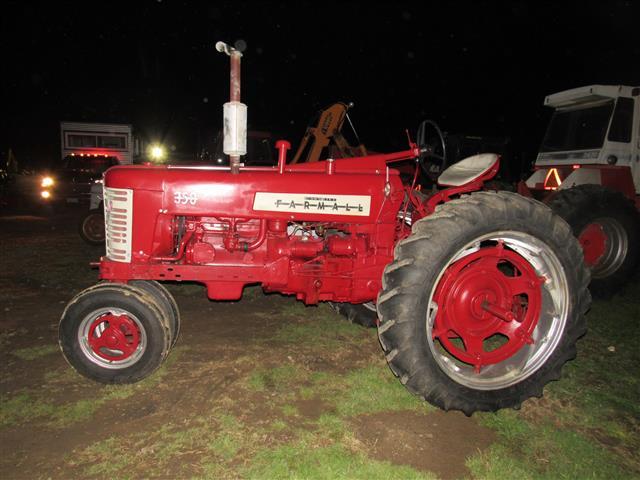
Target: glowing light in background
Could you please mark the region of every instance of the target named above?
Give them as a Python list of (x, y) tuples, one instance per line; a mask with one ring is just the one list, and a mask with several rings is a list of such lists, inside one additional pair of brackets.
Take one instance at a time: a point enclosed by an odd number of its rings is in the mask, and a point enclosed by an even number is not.
[(164, 160), (166, 156), (166, 151), (165, 147), (159, 144), (154, 144), (149, 147), (149, 156), (152, 160), (156, 162), (160, 162)]

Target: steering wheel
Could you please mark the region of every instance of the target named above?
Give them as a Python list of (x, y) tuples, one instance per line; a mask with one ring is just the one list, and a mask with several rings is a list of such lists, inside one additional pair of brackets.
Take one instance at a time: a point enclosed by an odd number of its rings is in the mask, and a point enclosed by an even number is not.
[[(439, 176), (448, 166), (445, 141), (443, 133), (435, 121), (431, 120), (424, 120), (419, 126), (417, 134), (417, 142), (420, 153), (418, 157), (418, 162), (422, 170), (431, 180), (435, 182)], [(437, 139), (429, 139), (426, 134), (428, 127), (431, 127), (437, 135), (439, 142), (433, 141)]]

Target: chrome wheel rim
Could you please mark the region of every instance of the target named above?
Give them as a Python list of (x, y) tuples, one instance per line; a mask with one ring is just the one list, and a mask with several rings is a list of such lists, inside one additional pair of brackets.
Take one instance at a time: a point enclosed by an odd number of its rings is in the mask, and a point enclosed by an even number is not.
[(620, 268), (628, 254), (628, 238), (626, 230), (618, 220), (610, 217), (596, 219), (590, 224), (596, 224), (601, 228), (606, 238), (606, 241), (603, 254), (594, 265), (591, 266), (591, 273), (593, 278), (604, 278), (610, 276)]
[[(567, 321), (569, 304), (568, 299), (569, 292), (566, 274), (557, 256), (549, 246), (537, 238), (523, 232), (505, 231), (498, 231), (480, 237), (467, 244), (456, 252), (442, 269), (429, 294), (426, 324), (426, 337), (428, 345), (438, 365), (445, 374), (457, 383), (476, 390), (495, 390), (509, 387), (522, 381), (537, 371), (555, 351), (564, 331)], [(532, 343), (524, 346), (506, 360), (482, 367), (479, 371), (473, 366), (461, 361), (445, 349), (439, 340), (433, 338), (434, 326), (438, 320), (439, 305), (434, 301), (435, 292), (445, 272), (455, 262), (479, 251), (486, 246), (500, 244), (511, 251), (516, 253), (532, 266), (538, 276), (545, 278), (541, 286), (541, 307), (536, 326), (531, 335)]]
[[(103, 368), (112, 369), (124, 369), (138, 362), (146, 350), (147, 342), (146, 331), (138, 318), (130, 312), (123, 309), (109, 307), (94, 310), (83, 318), (78, 329), (77, 338), (82, 353), (93, 363)], [(120, 324), (117, 330), (109, 322), (116, 323), (111, 319), (119, 319)], [(109, 342), (107, 337), (110, 333), (114, 340)]]

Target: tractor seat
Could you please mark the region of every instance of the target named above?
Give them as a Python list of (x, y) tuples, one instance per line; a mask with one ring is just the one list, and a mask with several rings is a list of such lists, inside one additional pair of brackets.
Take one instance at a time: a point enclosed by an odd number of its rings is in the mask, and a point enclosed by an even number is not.
[(490, 153), (484, 153), (468, 157), (448, 167), (439, 177), (437, 183), (442, 186), (461, 186), (471, 182), (477, 179), (493, 167), (500, 156)]

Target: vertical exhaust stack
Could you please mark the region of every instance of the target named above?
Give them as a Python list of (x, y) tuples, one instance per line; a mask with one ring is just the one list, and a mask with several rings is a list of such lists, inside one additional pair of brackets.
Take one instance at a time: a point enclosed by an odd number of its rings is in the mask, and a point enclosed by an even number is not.
[(224, 135), (223, 152), (230, 157), (230, 162), (231, 172), (235, 174), (239, 173), (240, 161), (240, 156), (246, 154), (247, 132), (247, 106), (240, 101), (241, 83), (241, 61), (242, 53), (236, 49), (220, 41), (216, 43), (216, 50), (230, 56), (230, 102), (223, 104), (223, 123)]

